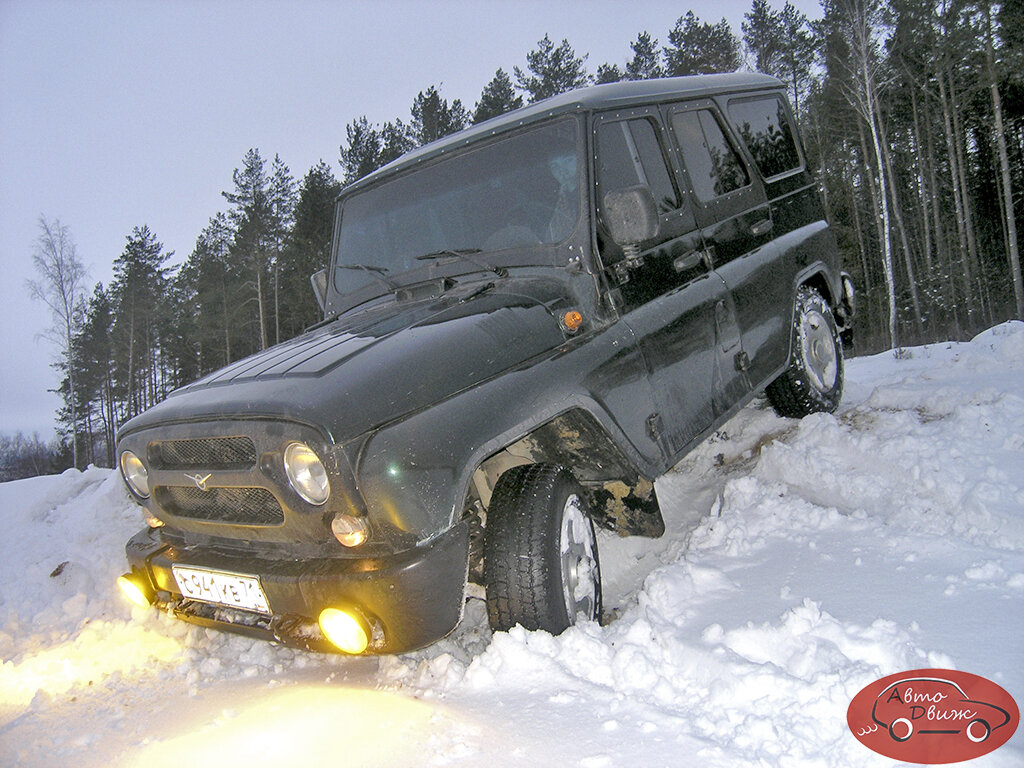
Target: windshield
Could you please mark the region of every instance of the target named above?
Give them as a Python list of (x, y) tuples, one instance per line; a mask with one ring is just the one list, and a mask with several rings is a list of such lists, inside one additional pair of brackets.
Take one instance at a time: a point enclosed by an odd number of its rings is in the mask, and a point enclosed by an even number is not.
[(375, 282), (387, 285), (385, 280), (407, 270), (422, 268), (428, 263), (416, 257), (450, 257), (496, 251), (508, 248), (559, 244), (573, 233), (580, 215), (579, 147), (576, 119), (566, 119), (523, 132), (450, 158), (352, 195), (343, 203), (333, 284), (343, 294)]

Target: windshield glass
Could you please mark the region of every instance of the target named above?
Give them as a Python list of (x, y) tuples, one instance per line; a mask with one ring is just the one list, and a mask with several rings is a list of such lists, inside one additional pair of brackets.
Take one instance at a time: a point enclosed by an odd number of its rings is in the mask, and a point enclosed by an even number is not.
[(450, 158), (350, 196), (343, 204), (334, 282), (339, 293), (348, 292), (406, 271), (427, 266), (420, 256), (474, 254), (515, 247), (558, 244), (573, 233), (580, 215), (580, 198), (578, 133), (576, 119), (566, 119), (523, 132)]

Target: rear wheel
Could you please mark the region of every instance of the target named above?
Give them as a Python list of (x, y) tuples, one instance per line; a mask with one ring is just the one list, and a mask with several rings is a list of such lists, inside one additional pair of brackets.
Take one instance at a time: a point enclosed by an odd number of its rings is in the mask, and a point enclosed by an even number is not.
[(798, 289), (795, 307), (792, 335), (792, 352), (790, 365), (765, 391), (775, 411), (781, 416), (799, 418), (815, 412), (833, 412), (838, 406), (842, 396), (844, 373), (842, 346), (834, 316), (826, 300), (813, 288), (804, 285)]
[(601, 607), (600, 570), (596, 538), (581, 488), (568, 470), (547, 463), (515, 467), (505, 472), (496, 484), (488, 510), (484, 539), (484, 573), (489, 621), (494, 631), (505, 631), (518, 624), (529, 630), (541, 629), (557, 634), (579, 621), (599, 619)]
[(985, 741), (989, 736), (991, 732), (991, 728), (985, 719), (978, 718), (970, 722), (966, 729), (966, 735), (973, 743), (980, 743)]

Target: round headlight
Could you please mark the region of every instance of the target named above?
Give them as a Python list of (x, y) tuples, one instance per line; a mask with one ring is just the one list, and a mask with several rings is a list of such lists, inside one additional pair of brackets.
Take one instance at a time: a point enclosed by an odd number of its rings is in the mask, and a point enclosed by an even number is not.
[(319, 506), (326, 502), (330, 493), (330, 487), (326, 471), (322, 463), (314, 452), (307, 446), (301, 443), (292, 443), (286, 449), (284, 455), (284, 464), (287, 476), (292, 487), (304, 500), (311, 504)]
[(150, 492), (148, 472), (142, 461), (131, 451), (126, 451), (121, 454), (120, 465), (123, 477), (130, 488), (136, 495), (144, 499), (149, 498)]

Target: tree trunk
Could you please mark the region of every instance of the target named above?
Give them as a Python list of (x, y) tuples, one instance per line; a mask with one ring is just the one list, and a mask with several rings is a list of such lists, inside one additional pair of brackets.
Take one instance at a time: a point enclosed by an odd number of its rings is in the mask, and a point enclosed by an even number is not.
[(926, 274), (930, 278), (933, 269), (932, 258), (932, 242), (930, 224), (928, 175), (925, 168), (931, 165), (931, 157), (924, 152), (916, 88), (910, 88), (912, 108), (914, 139), (918, 157), (918, 183), (917, 188), (920, 210), (920, 225), (923, 238), (922, 253), (925, 263)]
[(968, 314), (968, 323), (972, 310), (971, 286), (968, 259), (968, 250), (963, 201), (961, 193), (960, 176), (958, 165), (958, 154), (956, 150), (952, 119), (950, 113), (950, 104), (946, 94), (945, 79), (945, 73), (939, 72), (938, 79), (943, 115), (943, 122), (947, 146), (956, 217), (957, 232), (960, 246), (960, 256), (964, 267), (962, 271), (964, 290), (964, 301)]
[[(906, 272), (911, 296), (916, 328), (919, 335), (923, 333), (923, 324), (911, 251), (899, 203), (895, 176), (888, 147), (888, 140), (883, 126), (879, 125), (879, 132), (881, 139), (881, 150), (885, 168), (891, 183), (889, 184), (893, 214), (896, 220), (898, 230), (900, 234)], [(881, 115), (881, 109), (876, 99), (876, 114)]]
[(883, 264), (888, 296), (890, 342), (894, 351), (899, 351), (891, 236), (890, 212), (887, 197), (887, 181), (882, 156), (882, 149), (874, 106), (875, 98), (873, 84), (865, 66), (863, 76), (868, 112), (868, 118), (878, 171), (879, 197), (882, 208), (882, 226), (884, 233), (883, 244)]
[(967, 181), (967, 162), (965, 152), (966, 141), (956, 94), (955, 82), (950, 72), (950, 98), (952, 110), (953, 127), (961, 194), (963, 198), (963, 209), (965, 229), (967, 240), (969, 262), (966, 266), (972, 278), (977, 272), (979, 264), (977, 245), (977, 239), (973, 222), (973, 216), (969, 189)]
[(256, 259), (256, 280), (260, 341), (260, 350), (268, 348), (268, 341), (265, 314), (263, 288), (263, 275), (262, 264)]

